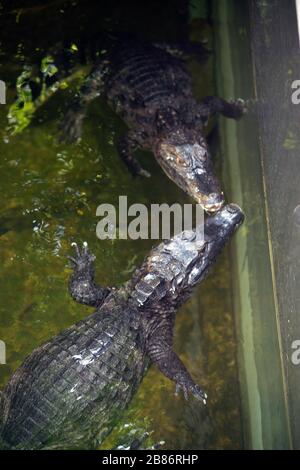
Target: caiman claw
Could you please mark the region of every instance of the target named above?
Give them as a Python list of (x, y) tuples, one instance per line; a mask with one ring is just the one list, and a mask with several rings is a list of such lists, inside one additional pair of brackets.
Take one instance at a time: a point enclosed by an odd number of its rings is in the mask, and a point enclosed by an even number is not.
[(177, 396), (182, 389), (184, 396), (184, 397), (187, 402), (188, 398), (188, 394), (190, 393), (196, 398), (206, 404), (207, 400), (207, 394), (201, 390), (200, 386), (196, 384), (190, 385), (176, 383), (175, 395)]
[(237, 119), (241, 118), (244, 115), (248, 112), (248, 102), (240, 98), (239, 99), (231, 100), (228, 102), (235, 108), (234, 111), (234, 118)]
[(83, 246), (81, 252), (76, 242), (72, 242), (71, 246), (75, 247), (76, 255), (76, 257), (68, 256), (68, 258), (73, 264), (75, 269), (80, 270), (78, 271), (84, 270), (91, 266), (92, 264), (95, 260), (96, 259), (95, 255), (91, 254), (89, 251), (87, 242), (83, 242)]

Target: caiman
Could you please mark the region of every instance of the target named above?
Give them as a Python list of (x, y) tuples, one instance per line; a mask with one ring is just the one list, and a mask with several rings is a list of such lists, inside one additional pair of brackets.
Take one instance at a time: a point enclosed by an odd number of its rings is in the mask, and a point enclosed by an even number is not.
[(127, 134), (119, 141), (118, 148), (120, 156), (133, 174), (138, 175), (151, 176), (134, 157), (135, 150), (139, 148), (151, 150), (165, 173), (180, 187), (193, 198), (208, 212), (218, 211), (224, 203), (224, 196), (213, 170), (213, 165), (204, 132), (204, 127), (211, 116), (218, 112), (229, 118), (239, 119), (246, 110), (245, 103), (240, 99), (229, 102), (215, 96), (209, 96), (198, 103), (193, 95), (192, 80), (183, 60), (189, 54), (201, 56), (202, 51), (200, 43), (197, 52), (197, 43), (171, 44), (139, 41), (128, 36), (111, 35), (107, 45), (66, 114), (62, 126), (61, 139), (71, 142), (78, 140), (82, 132), (82, 124), (89, 102), (103, 93), (111, 107), (122, 117), (129, 127)]
[(111, 430), (138, 388), (149, 362), (154, 363), (164, 375), (175, 382), (177, 393), (181, 389), (187, 399), (189, 393), (205, 403), (207, 396), (195, 382), (173, 349), (172, 342), (175, 315), (178, 307), (190, 297), (194, 287), (201, 282), (226, 243), (243, 220), (243, 213), (238, 206), (231, 204), (225, 206), (217, 213), (206, 219), (204, 227), (204, 237), (199, 237), (196, 230), (185, 231), (162, 243), (151, 251), (140, 268), (136, 269), (131, 280), (120, 287), (101, 287), (94, 282), (93, 256), (85, 243), (80, 250), (76, 244), (76, 255), (71, 260), (74, 270), (69, 283), (70, 294), (77, 302), (94, 307), (95, 312), (74, 326), (67, 329), (33, 351), (15, 372), (1, 394), (0, 407), (0, 439), (4, 448), (17, 449), (59, 449), (96, 448)]

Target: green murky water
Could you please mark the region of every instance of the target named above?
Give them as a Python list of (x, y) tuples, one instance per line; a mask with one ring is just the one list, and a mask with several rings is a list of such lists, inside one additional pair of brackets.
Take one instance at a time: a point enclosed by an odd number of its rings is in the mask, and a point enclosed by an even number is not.
[[(12, 373), (35, 347), (66, 327), (85, 317), (91, 310), (72, 301), (67, 292), (67, 283), (70, 272), (66, 258), (72, 241), (87, 241), (97, 257), (96, 276), (99, 283), (118, 285), (127, 280), (154, 243), (150, 240), (124, 241), (101, 241), (96, 238), (96, 207), (103, 202), (117, 204), (119, 195), (127, 195), (129, 204), (137, 202), (146, 204), (157, 203), (190, 202), (188, 198), (165, 176), (150, 154), (140, 152), (139, 158), (152, 174), (152, 179), (133, 178), (121, 162), (116, 152), (116, 140), (126, 127), (100, 97), (90, 106), (81, 143), (73, 146), (60, 144), (57, 140), (59, 122), (70, 101), (72, 90), (61, 90), (40, 109), (29, 127), (7, 141), (5, 135), (8, 106), (0, 105), (0, 183), (1, 191), (0, 224), (0, 339), (5, 341), (7, 349), (7, 365), (0, 365), (0, 387), (4, 386)], [(147, 443), (165, 441), (164, 449), (242, 448), (242, 436), (231, 289), (229, 254), (226, 250), (207, 280), (200, 286), (189, 303), (182, 308), (178, 315), (175, 334), (175, 348), (197, 381), (202, 384), (209, 396), (208, 406), (204, 407), (193, 399), (186, 403), (182, 397), (174, 397), (174, 385), (154, 367), (150, 369), (126, 413), (102, 446), (107, 449), (130, 442), (145, 431), (152, 433)], [(0, 77), (9, 84), (7, 100), (11, 104), (15, 95), (14, 83), (24, 64), (36, 55), (36, 48), (44, 49), (58, 40), (63, 29), (76, 42), (79, 34), (84, 34), (84, 28), (95, 28), (92, 8), (100, 9), (93, 1), (88, 11), (85, 3), (52, 1), (43, 3), (43, 8), (31, 1), (28, 8), (12, 7), (4, 12), (5, 42), (1, 41), (1, 58)], [(143, 31), (143, 21), (148, 18), (145, 36), (166, 39), (176, 36), (183, 30), (183, 13), (166, 2), (157, 20), (158, 2), (152, 2), (153, 8), (138, 14), (138, 4), (128, 12), (119, 4), (113, 9), (107, 7), (100, 23), (115, 24), (132, 31)], [(212, 58), (206, 65), (190, 64), (195, 83), (195, 93), (200, 97), (213, 92)], [(211, 31), (206, 20), (198, 18), (189, 23), (190, 36), (196, 38), (200, 27), (210, 39)], [(78, 22), (66, 21), (64, 14), (74, 14)], [(202, 16), (204, 9), (200, 8), (194, 15)]]

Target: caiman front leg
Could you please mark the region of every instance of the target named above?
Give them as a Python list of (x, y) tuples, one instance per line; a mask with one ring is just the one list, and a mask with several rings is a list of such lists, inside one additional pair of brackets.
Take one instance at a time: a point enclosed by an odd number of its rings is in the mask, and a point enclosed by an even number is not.
[(69, 285), (69, 291), (73, 299), (82, 304), (97, 307), (99, 306), (111, 290), (110, 288), (104, 288), (94, 283), (94, 272), (93, 263), (95, 259), (95, 256), (89, 252), (88, 247), (86, 242), (84, 242), (82, 250), (80, 251), (76, 243), (71, 244), (75, 247), (76, 253), (76, 257), (68, 257), (73, 264), (74, 271), (70, 278)]
[(227, 101), (219, 97), (215, 96), (208, 96), (199, 103), (197, 107), (201, 117), (207, 120), (215, 114), (219, 113), (226, 117), (230, 118), (237, 119), (241, 118), (247, 111), (247, 107), (245, 101), (241, 99)]
[(103, 84), (104, 67), (100, 65), (100, 66), (94, 68), (85, 80), (81, 88), (77, 97), (73, 101), (62, 122), (61, 127), (60, 140), (71, 143), (79, 140), (81, 136), (83, 120), (86, 114), (88, 104), (93, 100), (100, 95)]
[(206, 405), (207, 394), (201, 390), (200, 386), (195, 383), (184, 365), (172, 348), (172, 335), (170, 325), (162, 325), (153, 331), (147, 345), (147, 352), (150, 358), (157, 366), (164, 375), (176, 383), (176, 396), (181, 389), (182, 389), (185, 399), (188, 399), (189, 392)]
[(141, 134), (137, 131), (129, 130), (126, 135), (119, 140), (118, 145), (118, 151), (121, 159), (125, 163), (129, 170), (134, 176), (138, 175), (141, 176), (150, 177), (151, 175), (147, 170), (143, 169), (139, 162), (134, 158), (133, 154), (137, 148), (142, 147), (141, 140)]

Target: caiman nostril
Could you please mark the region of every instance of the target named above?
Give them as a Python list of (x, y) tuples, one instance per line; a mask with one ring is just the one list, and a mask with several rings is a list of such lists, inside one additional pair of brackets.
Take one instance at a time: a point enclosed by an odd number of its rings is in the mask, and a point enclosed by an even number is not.
[(236, 204), (233, 204), (233, 203), (227, 206), (227, 212), (231, 213), (232, 214), (239, 212), (241, 212), (241, 208)]

